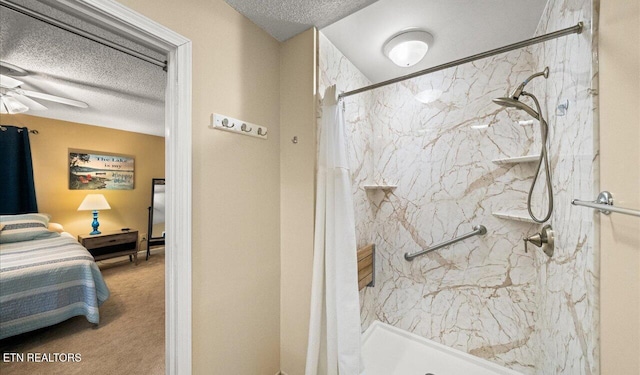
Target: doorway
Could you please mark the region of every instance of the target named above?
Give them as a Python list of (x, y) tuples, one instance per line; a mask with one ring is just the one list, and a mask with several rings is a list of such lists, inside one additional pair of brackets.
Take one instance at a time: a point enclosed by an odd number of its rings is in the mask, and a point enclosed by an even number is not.
[(165, 301), (165, 355), (166, 374), (191, 374), (191, 192), (191, 68), (191, 41), (184, 37), (114, 1), (108, 0), (59, 0), (65, 9), (82, 19), (166, 53), (167, 59), (167, 81), (165, 99), (165, 172), (166, 180), (166, 234)]

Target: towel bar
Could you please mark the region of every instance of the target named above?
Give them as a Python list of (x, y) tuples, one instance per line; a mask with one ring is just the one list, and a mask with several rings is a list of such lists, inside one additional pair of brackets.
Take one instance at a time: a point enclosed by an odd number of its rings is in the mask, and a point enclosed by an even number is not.
[(595, 209), (606, 215), (608, 215), (613, 212), (618, 213), (634, 216), (640, 217), (640, 210), (636, 210), (632, 209), (617, 207), (613, 206), (613, 198), (611, 193), (607, 191), (601, 191), (595, 201), (585, 201), (574, 199), (572, 202), (573, 205), (587, 207)]

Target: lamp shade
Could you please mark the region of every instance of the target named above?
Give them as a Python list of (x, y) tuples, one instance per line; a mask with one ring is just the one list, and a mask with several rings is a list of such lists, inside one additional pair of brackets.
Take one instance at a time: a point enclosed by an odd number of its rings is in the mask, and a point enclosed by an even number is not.
[(84, 199), (79, 207), (78, 206), (78, 211), (88, 211), (107, 210), (111, 209), (111, 208), (103, 194), (88, 194)]

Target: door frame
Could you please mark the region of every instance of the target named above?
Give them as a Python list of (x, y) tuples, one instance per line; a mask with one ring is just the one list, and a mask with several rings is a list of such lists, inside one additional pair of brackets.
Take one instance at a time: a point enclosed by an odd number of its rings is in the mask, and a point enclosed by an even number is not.
[(192, 374), (192, 303), (191, 256), (192, 166), (191, 150), (192, 140), (191, 124), (192, 46), (190, 40), (138, 13), (112, 0), (55, 0), (80, 18), (137, 41), (167, 55), (167, 83), (165, 95), (165, 167), (166, 189), (166, 227), (167, 237), (165, 247), (165, 374)]

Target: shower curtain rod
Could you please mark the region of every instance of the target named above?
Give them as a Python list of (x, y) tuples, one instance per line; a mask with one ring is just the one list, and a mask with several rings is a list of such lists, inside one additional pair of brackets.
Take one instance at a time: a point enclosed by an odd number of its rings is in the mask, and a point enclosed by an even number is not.
[(0, 5), (16, 12), (69, 32), (84, 38), (88, 39), (105, 46), (116, 50), (131, 56), (161, 67), (166, 71), (167, 61), (156, 59), (129, 48), (113, 42), (94, 34), (88, 32), (40, 13), (11, 2), (6, 0), (0, 0)]
[(340, 99), (378, 88), (396, 83), (449, 68), (484, 58), (543, 42), (561, 37), (566, 35), (575, 34), (580, 34), (583, 30), (583, 22), (579, 22), (574, 26), (550, 33), (542, 35), (511, 44), (484, 52), (446, 63), (422, 70), (406, 75), (385, 81), (342, 93), (337, 97)]

